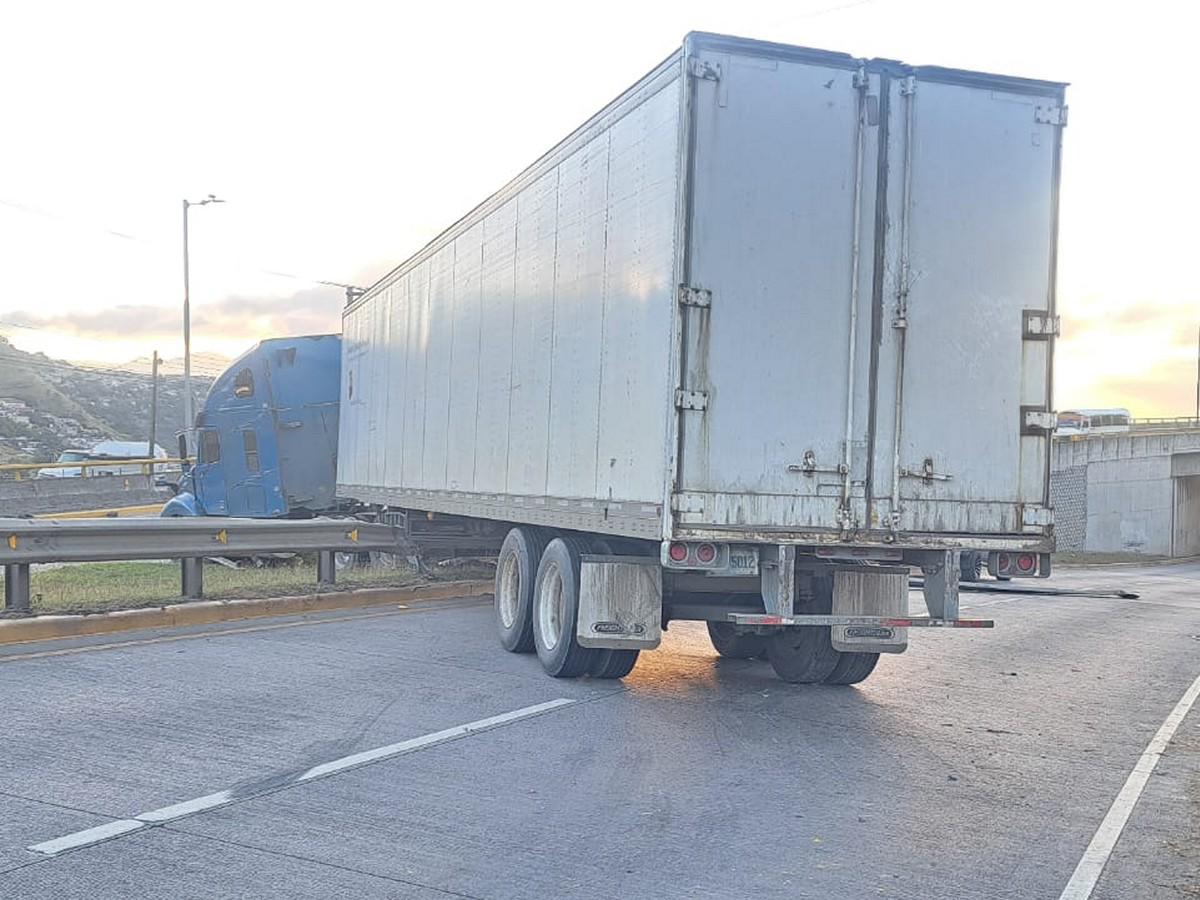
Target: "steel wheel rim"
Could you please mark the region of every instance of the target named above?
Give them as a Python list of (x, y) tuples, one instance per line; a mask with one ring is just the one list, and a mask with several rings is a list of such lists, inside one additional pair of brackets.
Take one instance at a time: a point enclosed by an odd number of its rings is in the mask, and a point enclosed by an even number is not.
[(558, 564), (552, 562), (547, 566), (540, 586), (538, 608), (538, 632), (543, 648), (551, 652), (561, 640), (564, 608), (562, 575)]
[(506, 558), (502, 568), (498, 591), (496, 596), (497, 608), (502, 623), (505, 628), (512, 628), (518, 617), (520, 580), (519, 573), (519, 565), (516, 553), (512, 553)]

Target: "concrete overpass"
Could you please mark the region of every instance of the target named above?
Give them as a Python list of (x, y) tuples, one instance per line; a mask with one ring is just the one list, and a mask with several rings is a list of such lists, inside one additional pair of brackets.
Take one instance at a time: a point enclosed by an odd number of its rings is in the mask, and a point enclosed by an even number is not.
[(1200, 555), (1200, 422), (1185, 420), (1174, 423), (1136, 425), (1130, 432), (1055, 437), (1052, 455), (1052, 493), (1059, 550), (1125, 552), (1180, 557)]

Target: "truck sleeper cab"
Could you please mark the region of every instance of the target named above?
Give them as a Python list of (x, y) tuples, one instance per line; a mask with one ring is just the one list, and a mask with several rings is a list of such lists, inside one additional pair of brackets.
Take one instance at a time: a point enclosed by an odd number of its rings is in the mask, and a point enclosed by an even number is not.
[(238, 359), (214, 382), (195, 421), (197, 460), (181, 481), (180, 492), (163, 507), (162, 516), (203, 515), (263, 518), (304, 517), (336, 509), (335, 484), (341, 342), (339, 334), (266, 339)]

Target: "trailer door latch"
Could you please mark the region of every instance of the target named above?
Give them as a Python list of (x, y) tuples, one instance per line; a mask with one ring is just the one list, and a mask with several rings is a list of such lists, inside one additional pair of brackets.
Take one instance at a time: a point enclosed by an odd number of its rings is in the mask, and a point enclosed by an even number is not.
[(702, 411), (706, 409), (708, 396), (705, 392), (683, 390), (678, 388), (675, 395), (675, 404), (678, 409), (683, 410), (693, 410)]

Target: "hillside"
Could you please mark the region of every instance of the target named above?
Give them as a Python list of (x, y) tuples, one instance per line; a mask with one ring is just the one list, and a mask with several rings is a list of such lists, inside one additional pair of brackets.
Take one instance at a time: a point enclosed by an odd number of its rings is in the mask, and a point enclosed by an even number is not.
[[(0, 462), (52, 460), (67, 447), (87, 447), (103, 439), (139, 440), (148, 438), (151, 400), (150, 377), (121, 371), (91, 369), (19, 350), (0, 335)], [(157, 423), (157, 442), (172, 453), (183, 419), (183, 379), (179, 375), (160, 376)], [(199, 405), (213, 379), (193, 376), (193, 389)]]

